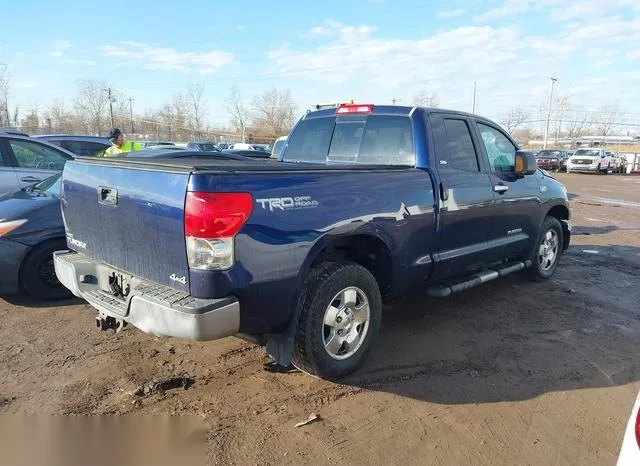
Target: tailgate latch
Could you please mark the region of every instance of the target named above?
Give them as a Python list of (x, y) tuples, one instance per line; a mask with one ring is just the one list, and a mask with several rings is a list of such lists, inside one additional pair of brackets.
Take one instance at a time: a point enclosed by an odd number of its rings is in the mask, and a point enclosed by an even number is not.
[(116, 188), (100, 186), (98, 189), (98, 203), (106, 205), (117, 205), (118, 201), (118, 193)]

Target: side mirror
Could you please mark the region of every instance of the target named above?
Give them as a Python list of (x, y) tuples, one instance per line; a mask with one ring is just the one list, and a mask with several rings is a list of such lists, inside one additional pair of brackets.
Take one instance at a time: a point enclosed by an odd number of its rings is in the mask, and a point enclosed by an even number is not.
[(515, 155), (515, 174), (521, 176), (534, 174), (536, 172), (537, 168), (536, 160), (533, 153), (525, 151), (517, 151)]

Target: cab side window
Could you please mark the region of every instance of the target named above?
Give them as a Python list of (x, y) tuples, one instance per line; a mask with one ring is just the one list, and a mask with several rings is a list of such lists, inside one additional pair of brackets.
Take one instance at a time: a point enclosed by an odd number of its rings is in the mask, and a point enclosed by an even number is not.
[(517, 149), (509, 139), (500, 131), (490, 126), (478, 122), (477, 125), (484, 145), (489, 159), (491, 170), (498, 173), (513, 173), (515, 170), (515, 154)]
[(439, 164), (441, 166), (472, 172), (479, 172), (479, 166), (475, 150), (467, 123), (461, 119), (454, 119), (444, 118), (443, 123), (446, 135), (444, 139)]

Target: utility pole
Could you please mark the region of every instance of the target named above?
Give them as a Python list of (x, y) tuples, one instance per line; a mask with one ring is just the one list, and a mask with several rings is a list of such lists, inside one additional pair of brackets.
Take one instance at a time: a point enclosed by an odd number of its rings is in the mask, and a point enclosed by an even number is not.
[(399, 100), (394, 97), (392, 100), (392, 105), (394, 105), (395, 106), (398, 101)]
[(132, 107), (132, 102), (136, 99), (134, 99), (130, 97), (128, 100), (130, 105), (130, 116), (131, 132), (132, 138), (135, 131), (134, 130), (133, 114)]
[(546, 151), (548, 144), (548, 138), (550, 119), (552, 102), (554, 86), (558, 79), (552, 76), (550, 77), (551, 83), (549, 99), (548, 110), (547, 114), (545, 134), (544, 141), (544, 148)]
[(110, 114), (111, 128), (115, 127), (113, 114), (112, 99), (112, 88), (109, 87), (109, 88), (104, 89), (106, 90), (108, 94), (109, 106)]
[(472, 114), (475, 114), (476, 96), (476, 81), (474, 80), (473, 94), (472, 99)]

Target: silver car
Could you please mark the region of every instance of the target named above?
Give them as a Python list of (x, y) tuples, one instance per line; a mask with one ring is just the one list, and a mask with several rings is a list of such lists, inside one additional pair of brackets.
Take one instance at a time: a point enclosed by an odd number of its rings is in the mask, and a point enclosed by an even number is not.
[(28, 187), (62, 171), (66, 162), (73, 159), (73, 153), (56, 146), (36, 140), (16, 131), (8, 130), (0, 130), (0, 196), (18, 191), (23, 188)]

